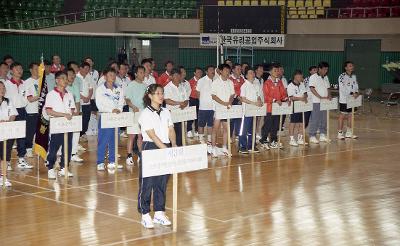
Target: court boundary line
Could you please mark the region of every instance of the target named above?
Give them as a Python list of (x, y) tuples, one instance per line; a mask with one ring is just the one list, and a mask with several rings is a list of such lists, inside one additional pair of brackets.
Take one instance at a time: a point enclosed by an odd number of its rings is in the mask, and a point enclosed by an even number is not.
[(150, 239), (156, 237), (172, 234), (174, 234), (175, 233), (171, 230), (170, 232), (165, 232), (157, 235), (141, 236), (143, 237), (134, 238), (126, 240), (122, 240), (120, 241), (107, 244), (102, 244), (105, 246), (111, 246), (115, 245), (122, 244), (130, 242), (134, 242), (134, 241)]

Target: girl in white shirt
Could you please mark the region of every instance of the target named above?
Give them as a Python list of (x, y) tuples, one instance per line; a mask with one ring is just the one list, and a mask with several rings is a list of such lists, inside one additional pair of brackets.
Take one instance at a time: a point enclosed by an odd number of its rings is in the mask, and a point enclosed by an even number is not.
[[(169, 110), (162, 107), (164, 99), (164, 91), (162, 86), (158, 84), (151, 84), (146, 91), (143, 100), (146, 108), (143, 110), (139, 118), (139, 124), (141, 129), (143, 140), (143, 150), (162, 149), (170, 147), (176, 147), (176, 137), (174, 127)], [(142, 167), (143, 163), (141, 157), (139, 172), (139, 183), (138, 206), (138, 210), (142, 215), (141, 223), (146, 228), (154, 228), (154, 223), (160, 224), (166, 226), (172, 225), (165, 213), (165, 209), (166, 191), (169, 175), (165, 175), (142, 178)], [(149, 213), (150, 211), (151, 195), (153, 191), (153, 208), (155, 212), (153, 221)]]

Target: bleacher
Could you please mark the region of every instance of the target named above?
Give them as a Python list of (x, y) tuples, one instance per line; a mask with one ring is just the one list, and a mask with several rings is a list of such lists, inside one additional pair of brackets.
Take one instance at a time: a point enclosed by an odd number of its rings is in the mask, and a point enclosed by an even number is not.
[(352, 0), (348, 1), (333, 1), (332, 8), (326, 9), (326, 17), (329, 18), (381, 18), (396, 17), (400, 17), (400, 0)]

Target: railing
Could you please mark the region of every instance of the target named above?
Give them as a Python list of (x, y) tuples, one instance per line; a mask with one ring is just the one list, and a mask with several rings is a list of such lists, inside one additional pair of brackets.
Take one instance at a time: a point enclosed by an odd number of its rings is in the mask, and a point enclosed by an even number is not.
[(325, 18), (381, 18), (400, 17), (400, 6), (391, 6), (389, 7), (365, 7), (343, 8), (331, 8), (325, 9)]
[(38, 29), (56, 26), (76, 23), (95, 20), (114, 17), (143, 18), (181, 18), (185, 19), (192, 18), (199, 18), (199, 9), (162, 9), (162, 10), (151, 8), (109, 8), (107, 9), (99, 9), (59, 15), (50, 17), (45, 17), (26, 20), (14, 21), (5, 23), (5, 26), (10, 29)]

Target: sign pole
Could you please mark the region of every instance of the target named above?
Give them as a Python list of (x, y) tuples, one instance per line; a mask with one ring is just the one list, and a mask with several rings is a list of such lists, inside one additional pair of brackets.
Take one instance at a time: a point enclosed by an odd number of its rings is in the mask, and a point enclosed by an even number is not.
[(177, 190), (178, 186), (178, 175), (177, 173), (173, 173), (173, 232), (176, 232), (177, 230), (177, 210), (178, 194)]
[(68, 168), (68, 134), (66, 131), (64, 134), (64, 160), (65, 180), (68, 180), (68, 171), (69, 173)]
[(181, 122), (181, 126), (182, 142), (182, 146), (185, 146), (186, 144), (185, 129), (185, 122), (183, 121)]
[[(115, 169), (118, 169), (118, 132), (119, 128), (115, 128), (114, 133), (115, 149), (114, 147), (115, 155)], [(111, 151), (113, 150), (109, 150), (109, 152)], [(116, 172), (115, 172), (116, 174), (118, 173)]]
[(303, 123), (302, 125), (303, 137), (303, 145), (305, 148), (306, 142), (306, 138), (305, 133), (306, 135), (305, 128), (305, 114), (306, 113), (302, 112), (302, 116), (303, 120), (302, 119)]
[(355, 126), (354, 128), (354, 117), (355, 109), (356, 108), (352, 107), (352, 116), (351, 120), (352, 134), (352, 139), (354, 135)]
[(6, 160), (7, 140), (3, 140), (3, 154), (2, 171), (2, 177), (3, 175), (2, 181), (3, 189), (6, 189), (6, 185), (5, 184), (7, 176), (7, 162)]
[(255, 142), (256, 128), (256, 124), (257, 118), (255, 115), (253, 118), (253, 122), (252, 137), (252, 151), (254, 154)]
[(228, 133), (227, 131), (228, 137), (228, 151), (230, 156), (232, 155), (231, 148), (231, 137), (230, 130), (231, 132), (230, 125), (230, 120), (228, 117), (227, 122), (227, 129)]
[(280, 117), (279, 120), (279, 128), (278, 143), (278, 150), (280, 149), (281, 143), (281, 134), (282, 120), (282, 114), (280, 114), (279, 117)]
[(329, 117), (330, 113), (329, 112), (331, 111), (327, 110), (326, 109), (327, 113), (327, 134), (326, 132), (327, 136), (327, 140), (329, 141), (330, 139), (329, 134), (330, 130), (329, 132), (330, 125), (329, 123), (330, 115)]

